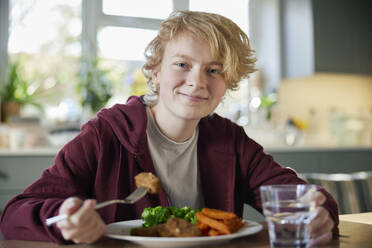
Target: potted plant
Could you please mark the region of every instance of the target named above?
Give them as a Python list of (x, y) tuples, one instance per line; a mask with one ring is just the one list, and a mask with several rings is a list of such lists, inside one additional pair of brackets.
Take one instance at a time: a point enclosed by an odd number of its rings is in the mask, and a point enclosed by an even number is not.
[(10, 117), (14, 116), (18, 116), (22, 107), (27, 104), (31, 104), (41, 109), (41, 105), (37, 103), (39, 91), (39, 87), (31, 87), (30, 83), (21, 76), (20, 69), (20, 62), (13, 62), (9, 63), (8, 72), (7, 76), (4, 83), (0, 85), (1, 86), (0, 91), (1, 118), (1, 122), (5, 122), (9, 121)]
[(83, 122), (90, 117), (97, 112), (103, 107), (105, 106), (113, 94), (113, 90), (114, 82), (109, 79), (108, 75), (109, 71), (101, 68), (99, 65), (99, 59), (95, 59), (90, 62), (86, 63), (82, 70), (80, 74), (81, 81), (77, 86), (77, 90), (81, 97), (81, 105), (82, 105), (85, 117), (81, 117)]

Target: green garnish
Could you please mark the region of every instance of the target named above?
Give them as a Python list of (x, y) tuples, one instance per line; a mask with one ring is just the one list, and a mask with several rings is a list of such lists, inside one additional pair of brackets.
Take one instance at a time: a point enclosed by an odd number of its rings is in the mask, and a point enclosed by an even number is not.
[(191, 207), (186, 206), (181, 208), (173, 207), (166, 207), (158, 206), (153, 208), (149, 207), (144, 209), (142, 213), (141, 217), (144, 222), (143, 226), (146, 227), (150, 227), (155, 225), (160, 224), (166, 223), (169, 219), (173, 217), (177, 217), (182, 218), (194, 224), (198, 221), (197, 220), (195, 214), (197, 211), (201, 211), (201, 209), (197, 209), (193, 210), (189, 208)]

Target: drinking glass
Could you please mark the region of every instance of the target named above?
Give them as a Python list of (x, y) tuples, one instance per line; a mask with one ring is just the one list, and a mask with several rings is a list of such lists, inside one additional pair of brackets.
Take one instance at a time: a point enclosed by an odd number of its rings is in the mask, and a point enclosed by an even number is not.
[(314, 185), (298, 184), (300, 185), (273, 185), (261, 186), (260, 189), (263, 211), (268, 224), (268, 227), (271, 247), (294, 247), (298, 248), (309, 247), (311, 238), (308, 226), (315, 214), (315, 195), (317, 187)]

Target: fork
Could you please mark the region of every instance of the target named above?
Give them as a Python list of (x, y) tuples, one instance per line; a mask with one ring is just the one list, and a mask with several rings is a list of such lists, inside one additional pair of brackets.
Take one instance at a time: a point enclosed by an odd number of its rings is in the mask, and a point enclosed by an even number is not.
[[(105, 201), (98, 204), (95, 207), (96, 210), (112, 204), (118, 203), (123, 204), (132, 204), (134, 203), (143, 197), (148, 191), (148, 189), (144, 187), (139, 187), (124, 199), (117, 199)], [(65, 219), (68, 218), (68, 214), (63, 214), (48, 218), (46, 220), (46, 225), (49, 226), (57, 222)]]

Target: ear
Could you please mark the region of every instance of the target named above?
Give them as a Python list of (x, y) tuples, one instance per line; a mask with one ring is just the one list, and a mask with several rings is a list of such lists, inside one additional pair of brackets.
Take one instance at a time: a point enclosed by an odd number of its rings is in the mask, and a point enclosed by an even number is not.
[(159, 76), (160, 72), (160, 66), (157, 66), (157, 67), (153, 69), (152, 75), (152, 79), (151, 79), (154, 84), (159, 85), (160, 83), (159, 78), (160, 74)]

